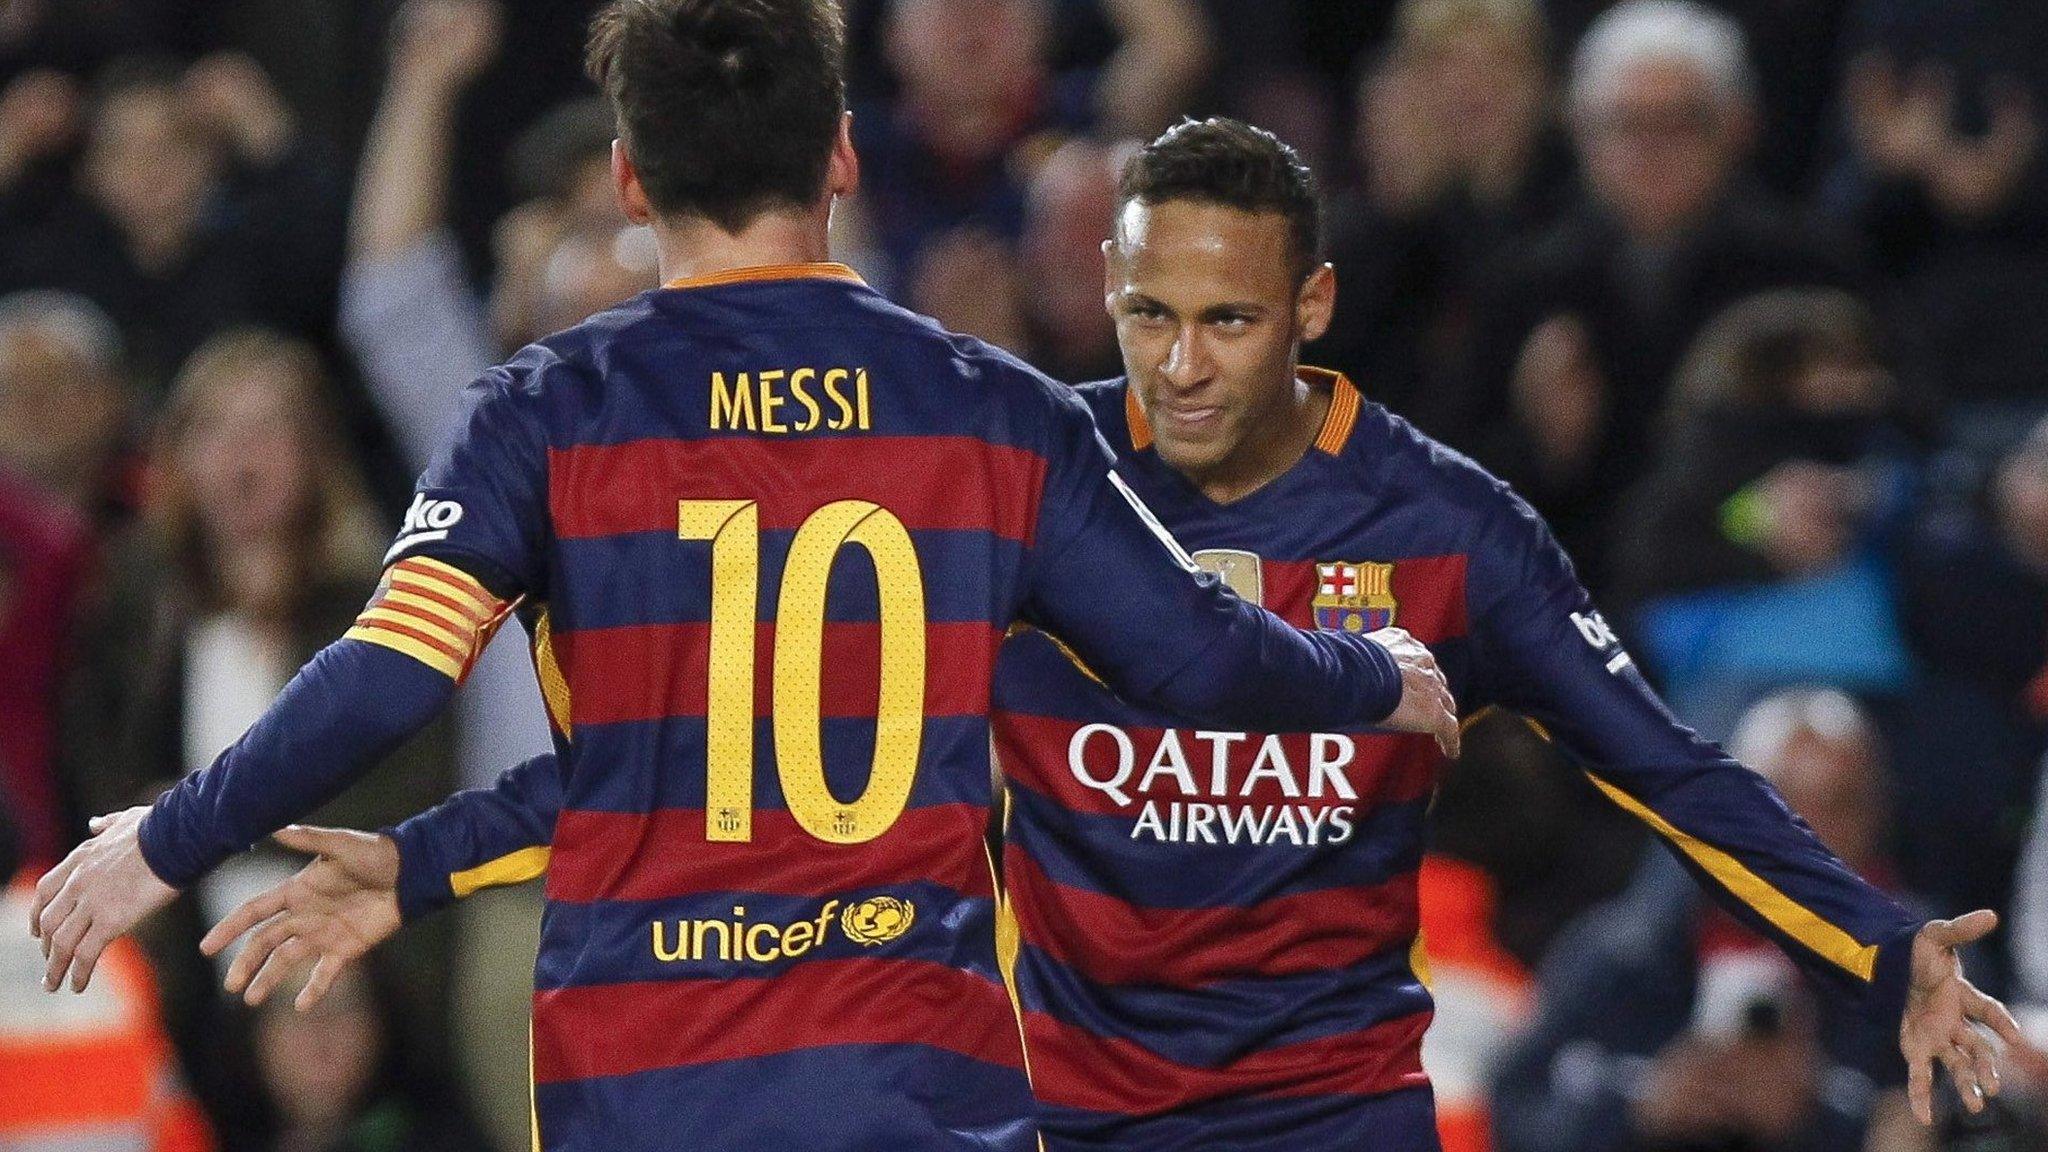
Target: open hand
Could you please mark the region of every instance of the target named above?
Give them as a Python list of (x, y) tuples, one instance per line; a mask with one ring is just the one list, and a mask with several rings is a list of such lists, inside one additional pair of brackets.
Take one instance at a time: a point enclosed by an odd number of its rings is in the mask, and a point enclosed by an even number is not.
[(30, 918), (30, 933), (41, 941), (47, 963), (44, 990), (53, 993), (62, 986), (68, 973), (73, 993), (85, 991), (98, 959), (112, 941), (126, 934), (150, 914), (169, 904), (178, 893), (155, 875), (140, 852), (138, 827), (151, 809), (141, 806), (91, 820), (92, 837), (79, 845), (38, 882)]
[(2016, 1022), (2003, 1004), (1978, 990), (1964, 975), (1957, 949), (1982, 939), (1998, 926), (1997, 914), (1981, 909), (1956, 919), (1929, 921), (1916, 935), (1912, 944), (1910, 987), (1900, 1030), (1900, 1046), (1908, 1067), (1908, 1094), (1913, 1114), (1925, 1125), (1933, 1124), (1933, 1066), (1937, 1061), (1947, 1068), (1954, 1086), (1967, 1111), (1982, 1112), (1985, 1098), (2000, 1090), (1997, 1053), (1983, 1029), (1987, 1028), (2009, 1044), (2024, 1049), (2028, 1046)]
[(398, 847), (389, 837), (357, 831), (292, 825), (273, 837), (284, 846), (316, 857), (291, 878), (244, 902), (212, 929), (201, 942), (201, 951), (216, 957), (236, 939), (255, 930), (231, 964), (223, 984), (228, 992), (257, 1007), (306, 960), (313, 961), (312, 973), (294, 1001), (298, 1011), (308, 1010), (326, 993), (344, 970), (398, 930), (402, 922), (396, 892), (400, 866)]

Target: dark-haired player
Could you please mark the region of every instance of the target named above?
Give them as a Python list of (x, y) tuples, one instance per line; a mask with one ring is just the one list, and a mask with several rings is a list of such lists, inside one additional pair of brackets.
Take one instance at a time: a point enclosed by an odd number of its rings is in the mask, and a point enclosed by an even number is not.
[[(1947, 1064), (1968, 1105), (1998, 1085), (1990, 1047), (1969, 1021), (2015, 1035), (2005, 1010), (1962, 978), (1954, 948), (1991, 930), (1990, 913), (1923, 925), (1857, 878), (1823, 848), (1762, 780), (1677, 724), (1638, 675), (1537, 516), (1500, 484), (1360, 396), (1346, 379), (1298, 366), (1299, 345), (1325, 328), (1336, 285), (1318, 253), (1317, 196), (1308, 170), (1271, 135), (1229, 121), (1179, 126), (1148, 147), (1125, 174), (1106, 283), (1129, 378), (1080, 390), (1120, 453), (1120, 470), (1205, 565), (1299, 624), (1346, 632), (1398, 622), (1435, 648), (1467, 708), (1497, 704), (1528, 713), (1582, 760), (1595, 786), (1650, 825), (1738, 918), (1777, 941), (1819, 983), (1899, 1035), (1923, 1116), (1933, 1062)], [(995, 732), (1011, 798), (1003, 860), (1034, 1086), (1049, 1147), (1429, 1150), (1437, 1145), (1419, 1048), (1431, 1003), (1411, 964), (1426, 808), (1442, 761), (1428, 740), (1345, 727), (1299, 738), (1213, 727), (1171, 712), (1120, 701), (1046, 633), (1012, 636), (997, 662)], [(252, 903), (217, 930), (214, 945), (275, 913), (237, 965), (241, 982), (283, 941), (341, 960), (478, 882), (474, 867), (544, 840), (560, 783), (546, 757), (401, 827), (394, 840), (332, 832), (301, 833), (294, 845), (324, 854), (293, 885)]]
[(556, 732), (562, 786), (533, 1013), (539, 1144), (550, 1149), (1023, 1149), (1032, 1142), (1017, 1022), (995, 964), (993, 884), (982, 840), (990, 806), (989, 682), (998, 639), (1020, 619), (1055, 630), (1127, 695), (1223, 722), (1301, 728), (1380, 721), (1457, 743), (1452, 702), (1426, 651), (1391, 629), (1377, 638), (1298, 631), (1199, 576), (1118, 479), (1084, 404), (1018, 362), (891, 305), (825, 257), (830, 206), (857, 181), (843, 107), (840, 16), (825, 0), (618, 0), (596, 18), (589, 62), (620, 120), (614, 172), (627, 215), (654, 224), (666, 285), (525, 350), (472, 385), (466, 425), (426, 470), (375, 597), (348, 635), (316, 656), (259, 722), (216, 762), (143, 808), (112, 818), (39, 885), (34, 925), (49, 955), (45, 986), (83, 988), (105, 943), (226, 858), (321, 803), (444, 706), (490, 632), (515, 611), (530, 628)]

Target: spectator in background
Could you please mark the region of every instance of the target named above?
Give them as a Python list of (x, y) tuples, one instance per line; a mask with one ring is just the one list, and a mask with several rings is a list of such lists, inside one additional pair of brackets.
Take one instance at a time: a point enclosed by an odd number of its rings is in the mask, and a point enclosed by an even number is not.
[[(1665, 853), (1652, 852), (1628, 892), (1590, 913), (1559, 940), (1539, 972), (1537, 1020), (1501, 1064), (1495, 1091), (1495, 1134), (1501, 1152), (1649, 1152), (1656, 1149), (1713, 1149), (1719, 1152), (1858, 1152), (1875, 1090), (1903, 1082), (1892, 1035), (1798, 986), (1796, 972), (1768, 943), (1699, 898), (1698, 888)], [(1832, 690), (1797, 689), (1766, 698), (1744, 715), (1729, 750), (1770, 780), (1843, 862), (1879, 884), (1892, 874), (1884, 853), (1887, 819), (1881, 743), (1867, 715), (1848, 697)]]
[[(261, 71), (244, 57), (214, 56), (182, 70), (166, 62), (130, 59), (111, 65), (93, 93), (85, 145), (74, 185), (12, 189), (0, 209), (0, 287), (64, 287), (92, 299), (113, 315), (128, 340), (132, 365), (147, 382), (165, 382), (191, 351), (222, 326), (256, 319), (309, 335), (326, 329), (331, 314), (341, 190), (325, 154), (299, 137), (289, 114)], [(47, 153), (63, 135), (52, 125), (63, 105), (52, 91), (21, 107), (0, 95), (0, 112), (19, 111), (38, 124), (26, 134)], [(15, 83), (48, 88), (48, 78), (28, 77)]]
[(491, 1146), (448, 1087), (445, 1076), (408, 1061), (397, 1042), (395, 1008), (378, 981), (359, 966), (344, 973), (326, 997), (305, 1013), (292, 1008), (294, 989), (287, 989), (254, 1011), (254, 1045), (263, 1085), (278, 1121), (270, 1147), (277, 1152), (491, 1152)]
[(2048, 409), (2042, 365), (2048, 362), (2048, 149), (2042, 139), (2044, 101), (2048, 101), (2048, 9), (2038, 4), (1925, 4), (1904, 0), (1858, 0), (1846, 40), (1849, 61), (1843, 95), (1849, 149), (1830, 180), (1825, 199), (1832, 213), (1864, 236), (1920, 326), (1926, 362), (1954, 399), (1962, 402), (1958, 432), (1975, 445), (1996, 452)]
[(9, 674), (0, 680), (0, 790), (9, 796), (30, 862), (47, 862), (76, 840), (83, 815), (69, 810), (56, 776), (55, 745), (58, 695), (77, 596), (91, 566), (93, 541), (123, 501), (116, 495), (113, 462), (127, 430), (128, 413), (119, 339), (110, 321), (87, 301), (61, 293), (40, 291), (0, 297), (0, 650), (8, 653)]
[(653, 286), (658, 278), (647, 230), (631, 227), (617, 208), (610, 166), (611, 144), (616, 133), (612, 112), (602, 97), (590, 96), (558, 106), (522, 133), (514, 153), (514, 179), (527, 198), (499, 221), (495, 229), (496, 278), (490, 298), (498, 347), (508, 351), (564, 328)]
[(22, 838), (20, 849), (28, 865), (45, 866), (61, 857), (78, 838), (57, 767), (56, 728), (59, 695), (78, 590), (89, 572), (92, 536), (84, 520), (61, 503), (0, 467), (0, 652), (7, 653), (7, 674), (0, 677), (0, 808), (10, 812)]
[(1353, 146), (1364, 184), (1332, 209), (1331, 257), (1344, 284), (1330, 331), (1317, 346), (1317, 361), (1345, 372), (1375, 399), (1441, 435), (1433, 404), (1467, 337), (1472, 294), (1481, 270), (1510, 244), (1551, 223), (1564, 207), (1570, 172), (1570, 154), (1552, 124), (1544, 22), (1534, 0), (1406, 0), (1397, 11), (1393, 44), (1361, 71)]
[[(140, 525), (110, 543), (101, 580), (80, 605), (78, 634), (60, 713), (59, 770), (77, 810), (98, 814), (128, 807), (209, 763), (241, 734), (316, 649), (349, 627), (377, 575), (385, 536), (331, 416), (329, 385), (316, 353), (305, 344), (267, 331), (243, 329), (217, 335), (188, 360), (160, 416), (153, 453), (153, 476)], [(174, 1034), (212, 1114), (244, 1126), (249, 1102), (241, 1086), (222, 1076), (223, 1048), (235, 1041), (215, 1016), (217, 978), (195, 951), (205, 907), (233, 907), (246, 885), (264, 882), (276, 859), (258, 851), (202, 889), (146, 941), (159, 968)], [(381, 827), (443, 794), (455, 783), (448, 731), (438, 726), (399, 750), (362, 783), (327, 806), (336, 817)], [(445, 1004), (447, 935), (439, 931), (404, 952), (413, 1020), (431, 1029)]]
[(1740, 31), (1731, 20), (1689, 0), (1627, 0), (1598, 19), (1577, 51), (1570, 87), (1570, 119), (1590, 199), (1567, 219), (1501, 268), (1480, 294), (1468, 377), (1441, 426), (1542, 511), (1597, 590), (1605, 583), (1607, 522), (1614, 500), (1645, 463), (1649, 431), (1676, 363), (1701, 327), (1725, 305), (1758, 291), (1778, 286), (1854, 284), (1856, 264), (1848, 248), (1819, 235), (1757, 191), (1743, 175), (1759, 112), (1755, 84)]
[(1910, 499), (1915, 446), (1872, 312), (1854, 297), (1838, 290), (1788, 289), (1765, 293), (1730, 307), (1708, 325), (1678, 371), (1653, 467), (1626, 499), (1616, 519), (1614, 584), (1647, 664), (1664, 679), (1673, 704), (1695, 725), (1719, 733), (1751, 694), (1775, 684), (1813, 679), (1880, 693), (1903, 690), (1910, 666), (1881, 545), (1895, 542)]
[(105, 527), (125, 513), (134, 499), (133, 480), (120, 466), (134, 420), (119, 331), (103, 312), (84, 298), (54, 291), (31, 290), (0, 298), (0, 464), (34, 483), (85, 520)]
[[(2036, 783), (2036, 767), (2048, 745), (2048, 421), (1996, 463), (1983, 483), (1936, 490), (1925, 502), (1899, 558), (1903, 619), (1914, 654), (1926, 673), (1915, 691), (1915, 706), (1897, 717), (1902, 801), (1913, 815), (1904, 846), (1914, 882), (1938, 899), (1971, 895), (2015, 905), (2014, 965), (2031, 998), (2048, 994), (2043, 914), (2048, 911), (2048, 831), (2039, 815), (2047, 795)], [(1930, 851), (1930, 845), (1962, 829), (1972, 833), (1967, 853)], [(2034, 826), (2027, 860), (2014, 878), (2028, 824)]]
[(1038, 368), (1059, 379), (1077, 382), (1121, 376), (1123, 367), (1113, 324), (1103, 304), (1104, 245), (1114, 214), (1119, 176), (1133, 149), (1073, 140), (1056, 151), (1036, 173), (1027, 192), (1026, 224), (1021, 245), (1021, 304), (1027, 340), (1024, 355)]
[[(973, 277), (994, 246), (1012, 247), (1023, 229), (1029, 175), (1060, 139), (1098, 126), (1110, 137), (1149, 137), (1172, 120), (1203, 73), (1210, 51), (1206, 24), (1195, 0), (1110, 0), (1103, 6), (1122, 42), (1104, 68), (1056, 76), (1049, 64), (1050, 0), (887, 0), (882, 42), (899, 90), (889, 106), (857, 108), (853, 127), (863, 163), (863, 189), (837, 223), (843, 247), (881, 288), (949, 324), (945, 310), (958, 283)], [(971, 332), (1001, 342), (1020, 338), (1017, 332)]]

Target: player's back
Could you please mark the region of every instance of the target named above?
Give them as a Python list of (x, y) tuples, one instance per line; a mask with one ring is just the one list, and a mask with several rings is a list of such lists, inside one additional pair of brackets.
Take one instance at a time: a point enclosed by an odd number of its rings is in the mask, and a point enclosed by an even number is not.
[(535, 1005), (535, 1070), (541, 1139), (548, 1148), (694, 1148), (1027, 1148), (1031, 1140), (1018, 1025), (993, 956), (993, 882), (987, 855), (989, 678), (995, 647), (1016, 603), (1045, 468), (1030, 413), (1043, 383), (997, 354), (894, 307), (835, 265), (766, 270), (654, 291), (526, 353), (525, 395), (546, 431), (549, 563), (535, 628), (564, 768), (565, 804), (555, 832)]

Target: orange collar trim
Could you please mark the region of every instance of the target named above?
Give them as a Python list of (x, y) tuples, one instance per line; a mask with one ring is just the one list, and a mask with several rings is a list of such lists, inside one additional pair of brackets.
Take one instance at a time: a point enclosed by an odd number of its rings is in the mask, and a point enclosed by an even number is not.
[[(1312, 447), (1331, 455), (1339, 454), (1355, 427), (1363, 397), (1343, 373), (1302, 365), (1298, 370), (1299, 377), (1310, 384), (1329, 387), (1332, 399), (1323, 424)], [(1143, 451), (1153, 444), (1153, 435), (1134, 390), (1126, 385), (1126, 415), (1133, 449)]]
[(1314, 443), (1315, 448), (1333, 456), (1341, 452), (1355, 426), (1362, 402), (1362, 396), (1351, 382), (1340, 372), (1304, 366), (1299, 370), (1302, 377), (1311, 383), (1326, 382), (1331, 390), (1331, 401), (1323, 426)]
[(836, 279), (865, 284), (862, 277), (849, 266), (835, 262), (815, 262), (734, 268), (670, 281), (662, 286), (667, 289), (690, 289), (748, 282), (800, 279)]

